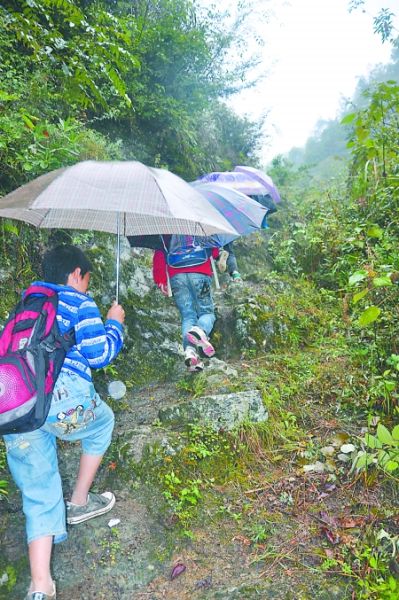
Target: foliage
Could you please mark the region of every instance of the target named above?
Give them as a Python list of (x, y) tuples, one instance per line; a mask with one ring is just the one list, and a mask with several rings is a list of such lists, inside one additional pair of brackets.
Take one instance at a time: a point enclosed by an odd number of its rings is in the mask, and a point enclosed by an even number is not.
[(236, 17), (214, 8), (205, 9), (188, 0), (152, 0), (128, 4), (104, 1), (83, 3), (76, 0), (17, 0), (3, 3), (0, 9), (0, 54), (5, 57), (0, 66), (0, 157), (3, 167), (0, 177), (0, 193), (9, 191), (38, 174), (88, 158), (100, 159), (133, 158), (155, 166), (167, 167), (188, 179), (193, 179), (205, 171), (226, 168), (242, 162), (256, 162), (261, 125), (239, 117), (224, 105), (221, 99), (252, 83), (249, 75), (258, 58), (249, 54), (245, 40), (247, 21), (252, 15), (250, 2), (240, 6)]
[(369, 100), (367, 90), (381, 83), (399, 80), (399, 48), (393, 48), (391, 61), (387, 64), (377, 65), (367, 76), (359, 79), (354, 95), (351, 99), (347, 98), (342, 103), (338, 116), (334, 119), (326, 121), (322, 120), (316, 124), (314, 133), (310, 136), (303, 148), (293, 148), (288, 154), (288, 159), (297, 166), (308, 165), (311, 173), (321, 179), (335, 179), (337, 175), (346, 165), (349, 154), (349, 150), (346, 146), (347, 139), (349, 134), (349, 124), (344, 122), (346, 116), (367, 107)]
[(130, 35), (125, 21), (118, 19), (100, 5), (86, 8), (84, 13), (78, 3), (71, 0), (61, 0), (54, 2), (47, 0), (19, 0), (12, 2), (2, 2), (0, 20), (3, 25), (1, 32), (8, 57), (5, 67), (15, 54), (24, 57), (21, 61), (25, 73), (41, 71), (48, 81), (49, 88), (60, 97), (61, 101), (82, 107), (99, 105), (108, 106), (108, 98), (118, 94), (129, 106), (131, 102), (127, 95), (123, 76), (131, 69), (139, 66), (137, 61), (127, 49), (130, 41)]
[(357, 598), (364, 600), (368, 599), (383, 600), (396, 600), (398, 593), (398, 580), (392, 573), (391, 566), (398, 549), (398, 537), (389, 535), (382, 527), (378, 532), (373, 528), (369, 528), (364, 539), (355, 544), (344, 546), (339, 557), (325, 559), (320, 568), (326, 572), (339, 572), (345, 577), (350, 579)]
[(0, 443), (0, 499), (2, 495), (5, 496), (8, 494), (8, 480), (6, 479), (1, 479), (2, 475), (5, 471), (6, 467), (6, 453), (4, 441), (1, 438)]
[[(269, 347), (289, 347), (293, 349), (318, 342), (320, 336), (324, 337), (336, 324), (333, 314), (336, 304), (332, 295), (322, 290), (319, 294), (312, 284), (304, 278), (300, 277), (294, 282), (269, 273), (265, 293), (258, 295), (254, 298), (250, 297), (246, 303), (236, 307), (236, 312), (246, 325), (251, 340), (258, 351), (263, 351)], [(279, 288), (279, 293), (274, 295), (269, 292), (275, 288)]]
[[(375, 15), (373, 19), (374, 27), (374, 33), (378, 34), (381, 38), (383, 42), (389, 41), (394, 44), (395, 40), (394, 36), (395, 30), (393, 19), (395, 15), (391, 10), (385, 7), (381, 7), (377, 15)], [(367, 4), (366, 0), (350, 0), (349, 5), (349, 10), (350, 12), (361, 7), (362, 8)]]
[(364, 437), (361, 441), (364, 448), (356, 453), (353, 460), (353, 467), (359, 471), (374, 466), (388, 473), (395, 472), (399, 467), (399, 425), (395, 426), (391, 432), (383, 425), (379, 422), (375, 436), (370, 433), (366, 433)]
[(391, 412), (395, 409), (398, 394), (396, 370), (390, 369), (389, 360), (398, 352), (397, 290), (399, 263), (398, 243), (399, 237), (397, 208), (398, 204), (399, 176), (397, 125), (399, 109), (399, 87), (395, 82), (389, 81), (374, 86), (366, 91), (367, 105), (357, 112), (349, 114), (343, 119), (343, 126), (352, 128), (348, 144), (351, 155), (348, 181), (338, 180), (320, 189), (320, 184), (310, 181), (306, 192), (287, 181), (287, 187), (290, 191), (289, 220), (271, 238), (269, 248), (276, 270), (298, 277), (305, 276), (340, 297), (342, 302), (342, 324), (351, 334), (354, 346), (358, 345), (358, 358), (369, 369), (370, 383), (370, 401)]
[(217, 482), (222, 481), (231, 474), (231, 470), (235, 468), (234, 463), (236, 453), (234, 437), (226, 433), (215, 431), (212, 427), (198, 423), (189, 423), (185, 432), (181, 433), (174, 441), (152, 451), (150, 457), (142, 461), (142, 466), (138, 468), (139, 475), (143, 480), (152, 482), (161, 492), (166, 502), (167, 509), (181, 528), (184, 536), (192, 537), (191, 526), (197, 516), (199, 508), (207, 491), (212, 489)]

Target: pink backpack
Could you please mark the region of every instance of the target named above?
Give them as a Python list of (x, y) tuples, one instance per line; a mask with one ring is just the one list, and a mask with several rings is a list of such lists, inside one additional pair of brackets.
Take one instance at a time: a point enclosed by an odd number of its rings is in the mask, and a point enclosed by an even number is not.
[(56, 318), (58, 302), (58, 295), (54, 290), (46, 286), (32, 285), (25, 292), (22, 299), (16, 306), (10, 315), (0, 336), (0, 434), (21, 433), (35, 430), (42, 426), (48, 415), (53, 389), (67, 353), (75, 342), (73, 329), (61, 336)]

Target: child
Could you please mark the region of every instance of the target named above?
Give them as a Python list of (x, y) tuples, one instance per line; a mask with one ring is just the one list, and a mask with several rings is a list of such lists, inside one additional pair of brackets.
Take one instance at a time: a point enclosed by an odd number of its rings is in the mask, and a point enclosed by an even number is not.
[[(167, 280), (169, 276), (173, 298), (182, 318), (182, 328), (183, 346), (185, 353), (185, 363), (189, 370), (194, 372), (203, 370), (204, 364), (197, 352), (197, 348), (201, 348), (205, 356), (210, 357), (215, 354), (215, 350), (208, 338), (211, 332), (216, 318), (211, 293), (212, 267), (210, 258), (200, 265), (180, 268), (174, 268), (168, 265), (166, 259), (166, 251), (156, 250), (153, 259), (153, 275), (154, 281), (164, 295), (168, 295)], [(218, 256), (219, 250), (215, 248), (211, 252), (214, 257)]]
[(231, 243), (225, 245), (223, 251), (222, 249), (219, 256), (218, 265), (219, 271), (223, 273), (227, 269), (232, 281), (236, 283), (242, 283), (242, 278), (238, 270), (237, 262), (233, 248), (233, 242), (229, 242)]
[[(74, 326), (76, 343), (67, 354), (53, 393), (50, 410), (47, 419), (42, 427), (32, 432), (4, 436), (9, 467), (15, 482), (21, 491), (25, 516), (31, 575), (31, 584), (25, 600), (56, 600), (55, 584), (51, 577), (50, 564), (52, 544), (66, 540), (66, 524), (77, 524), (107, 512), (115, 505), (115, 497), (111, 491), (96, 495), (89, 491), (103, 456), (110, 443), (114, 422), (113, 412), (100, 398), (93, 387), (90, 368), (100, 368), (107, 365), (116, 357), (123, 345), (123, 335), (124, 309), (118, 304), (113, 304), (109, 310), (104, 326), (97, 305), (86, 293), (89, 284), (91, 265), (84, 253), (77, 247), (65, 245), (56, 247), (45, 254), (42, 265), (44, 282), (38, 283), (56, 290), (59, 298), (57, 320), (62, 334)], [(82, 453), (76, 483), (70, 500), (67, 504), (66, 512), (57, 460), (56, 438), (69, 441), (81, 441)]]

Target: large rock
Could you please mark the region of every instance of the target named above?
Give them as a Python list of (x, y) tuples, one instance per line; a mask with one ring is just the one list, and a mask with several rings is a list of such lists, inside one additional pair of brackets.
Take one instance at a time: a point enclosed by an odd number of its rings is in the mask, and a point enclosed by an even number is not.
[(159, 410), (159, 420), (166, 425), (179, 429), (189, 423), (199, 420), (210, 425), (216, 430), (224, 429), (230, 431), (245, 422), (259, 423), (264, 422), (268, 419), (268, 413), (264, 406), (260, 392), (257, 390), (250, 390), (242, 392), (207, 396), (198, 398)]

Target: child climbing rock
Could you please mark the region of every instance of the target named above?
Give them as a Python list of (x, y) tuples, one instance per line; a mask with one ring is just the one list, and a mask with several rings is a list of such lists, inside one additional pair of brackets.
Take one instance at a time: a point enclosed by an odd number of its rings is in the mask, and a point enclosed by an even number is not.
[[(173, 236), (168, 248), (156, 250), (153, 257), (153, 275), (154, 281), (164, 295), (168, 295), (168, 280), (169, 280), (173, 298), (181, 316), (182, 324), (182, 333), (185, 363), (189, 370), (194, 372), (203, 370), (204, 364), (198, 351), (202, 351), (204, 356), (211, 357), (215, 354), (215, 350), (209, 339), (216, 318), (211, 291), (212, 273), (211, 257), (218, 257), (219, 250), (215, 248), (210, 249), (202, 248), (195, 244), (195, 239), (188, 236)], [(184, 238), (184, 242), (180, 239), (180, 245), (176, 242), (175, 238)]]

